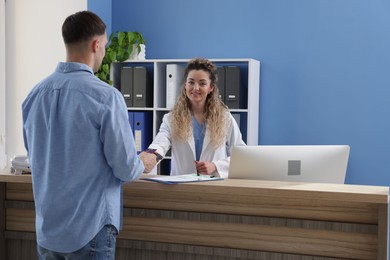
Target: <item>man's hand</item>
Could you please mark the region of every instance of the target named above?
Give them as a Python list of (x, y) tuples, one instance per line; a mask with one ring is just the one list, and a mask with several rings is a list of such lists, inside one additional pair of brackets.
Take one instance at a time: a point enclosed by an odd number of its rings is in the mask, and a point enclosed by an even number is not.
[(153, 153), (141, 152), (139, 155), (139, 156), (143, 163), (145, 168), (144, 173), (150, 173), (153, 168), (154, 168), (157, 163), (157, 156), (154, 154)]

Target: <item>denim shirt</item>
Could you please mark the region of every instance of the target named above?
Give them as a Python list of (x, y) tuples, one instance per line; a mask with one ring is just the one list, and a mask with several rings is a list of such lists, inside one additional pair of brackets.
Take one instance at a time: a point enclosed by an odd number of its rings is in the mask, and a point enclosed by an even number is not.
[(96, 77), (89, 66), (79, 63), (66, 63), (60, 62), (54, 73), (36, 85), (22, 104), (24, 144), (28, 152), (32, 174), (33, 189), (35, 202), (37, 243), (47, 249), (60, 252), (73, 252), (87, 244), (105, 224), (111, 224), (120, 229), (122, 214), (122, 184), (137, 179), (144, 170), (143, 162), (138, 158), (128, 118), (127, 108), (121, 93)]

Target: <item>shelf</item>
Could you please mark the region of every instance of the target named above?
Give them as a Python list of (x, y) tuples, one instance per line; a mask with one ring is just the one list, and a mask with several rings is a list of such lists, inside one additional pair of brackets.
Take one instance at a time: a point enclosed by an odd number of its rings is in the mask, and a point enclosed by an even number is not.
[[(239, 70), (240, 95), (244, 97), (239, 103), (239, 107), (228, 108), (237, 121), (239, 117), (239, 125), (243, 136), (243, 140), (249, 145), (258, 145), (259, 111), (260, 77), (260, 61), (249, 58), (234, 58), (232, 59), (209, 59), (218, 67), (235, 67), (235, 71)], [(153, 93), (153, 98), (152, 105), (147, 107), (128, 107), (128, 112), (146, 112), (151, 111), (153, 115), (152, 118), (152, 135), (150, 141), (155, 137), (158, 132), (163, 116), (171, 110), (167, 106), (167, 64), (176, 64), (185, 66), (190, 59), (151, 59), (147, 60), (128, 61), (119, 63), (115, 63), (112, 67), (113, 68), (112, 79), (115, 85), (121, 92), (121, 71), (123, 67), (141, 67), (145, 68), (150, 82)], [(144, 143), (143, 148), (146, 148), (149, 144)]]

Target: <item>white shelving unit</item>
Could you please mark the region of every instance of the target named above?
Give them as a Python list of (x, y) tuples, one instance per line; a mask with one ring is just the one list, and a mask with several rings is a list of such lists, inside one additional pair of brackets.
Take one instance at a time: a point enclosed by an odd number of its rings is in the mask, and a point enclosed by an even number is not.
[[(244, 139), (248, 145), (258, 145), (259, 111), (260, 72), (260, 62), (257, 60), (247, 58), (243, 59), (210, 59), (216, 66), (236, 66), (240, 67), (240, 73), (242, 89), (241, 90), (245, 97), (243, 109), (230, 109), (232, 114), (238, 113), (243, 120), (240, 126)], [(156, 135), (159, 129), (163, 115), (170, 111), (166, 107), (166, 64), (179, 64), (185, 66), (190, 59), (154, 59), (152, 60), (142, 60), (121, 62), (119, 67), (132, 66), (142, 66), (146, 67), (149, 75), (152, 79), (153, 83), (153, 106), (141, 108), (139, 107), (128, 107), (129, 111), (153, 111), (153, 137)]]

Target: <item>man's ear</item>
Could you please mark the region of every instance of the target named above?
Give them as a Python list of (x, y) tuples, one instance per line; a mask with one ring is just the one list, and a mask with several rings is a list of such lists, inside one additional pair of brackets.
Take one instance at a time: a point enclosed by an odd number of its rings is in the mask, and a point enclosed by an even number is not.
[(100, 46), (101, 44), (99, 40), (97, 39), (96, 39), (92, 41), (92, 51), (95, 53), (98, 51), (101, 46)]

